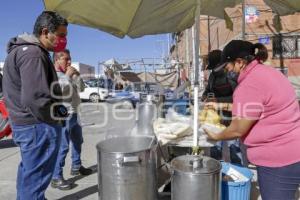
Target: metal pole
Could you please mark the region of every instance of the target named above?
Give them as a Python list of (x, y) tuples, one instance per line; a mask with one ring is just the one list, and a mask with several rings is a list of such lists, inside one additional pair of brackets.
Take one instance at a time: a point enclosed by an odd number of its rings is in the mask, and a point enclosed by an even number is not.
[(210, 30), (210, 16), (208, 16), (207, 24), (208, 28), (208, 54), (211, 50), (211, 45)]
[(217, 26), (217, 48), (218, 50), (220, 46), (219, 39), (219, 30)]
[(147, 71), (146, 73), (146, 67), (144, 61), (144, 59), (142, 59), (142, 64), (144, 68), (144, 81), (147, 82), (147, 73), (146, 75)]
[(242, 19), (242, 40), (245, 40), (246, 38), (246, 26), (245, 22), (246, 18), (245, 7), (245, 0), (243, 0), (242, 3), (242, 14), (243, 12)]
[(282, 35), (279, 31), (278, 35), (279, 39), (280, 51), (280, 67), (283, 73), (284, 68), (284, 64), (283, 49), (283, 40)]
[(170, 47), (170, 34), (167, 34), (167, 53), (166, 57), (170, 56), (169, 55)]
[(280, 62), (280, 67), (283, 72), (284, 66), (284, 60), (283, 51), (283, 47), (282, 43), (283, 43), (282, 33), (280, 32), (276, 33), (271, 27), (268, 21), (266, 20), (265, 22), (268, 28), (274, 35), (278, 37), (279, 46)]
[(186, 63), (190, 63), (189, 47), (189, 29), (187, 29), (186, 28), (185, 33), (186, 39), (185, 37), (186, 45), (186, 50), (185, 48), (186, 52), (186, 61), (185, 59)]
[(97, 91), (97, 92), (99, 96), (99, 100), (100, 98), (100, 90), (99, 92), (100, 88), (99, 89), (100, 85), (100, 67), (101, 63), (99, 61), (98, 63), (98, 81), (96, 81)]
[(195, 16), (195, 23), (193, 29), (193, 36), (192, 34), (193, 42), (193, 54), (194, 54), (193, 58), (194, 74), (195, 78), (194, 79), (194, 114), (193, 133), (193, 146), (196, 147), (198, 146), (198, 118), (199, 98), (198, 100), (199, 92), (199, 52), (200, 54), (199, 45), (200, 26), (199, 21), (200, 23), (200, 0), (198, 0), (198, 9)]
[(187, 63), (187, 72), (189, 79), (190, 77), (190, 57), (189, 52), (190, 48), (189, 39), (190, 35), (189, 37), (189, 29), (186, 29), (185, 32), (185, 39), (186, 43), (185, 48), (186, 46), (185, 51), (186, 55), (185, 56), (185, 63)]

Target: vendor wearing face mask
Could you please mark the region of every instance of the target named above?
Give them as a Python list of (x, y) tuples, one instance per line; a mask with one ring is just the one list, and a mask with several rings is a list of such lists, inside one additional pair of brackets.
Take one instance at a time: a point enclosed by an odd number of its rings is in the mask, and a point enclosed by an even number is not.
[[(219, 103), (232, 103), (232, 96), (235, 89), (237, 85), (237, 78), (235, 73), (227, 70), (223, 68), (217, 68), (221, 65), (221, 60), (222, 50), (214, 50), (208, 53), (208, 62), (207, 69), (211, 71), (206, 88), (202, 95), (202, 100), (206, 102), (211, 102), (211, 101)], [(218, 142), (215, 146), (211, 148), (210, 152), (210, 156), (218, 160), (225, 160), (235, 164), (245, 164), (245, 159), (241, 152), (239, 140), (233, 140), (225, 142)], [(232, 117), (231, 115), (231, 111), (221, 109), (217, 111), (221, 118), (221, 123), (226, 126), (229, 125)], [(225, 153), (227, 149), (228, 153)]]
[(222, 64), (219, 68), (225, 67), (228, 70), (238, 73), (238, 85), (233, 96), (233, 104), (223, 104), (209, 103), (209, 105), (215, 108), (232, 110), (233, 118), (230, 125), (222, 132), (218, 134), (205, 130), (209, 138), (216, 141), (223, 140), (229, 140), (237, 138), (241, 138), (244, 143), (247, 147), (247, 156), (250, 162), (257, 166), (259, 189), (264, 200), (278, 199), (282, 200), (295, 198), (295, 193), (298, 188), (300, 181), (300, 111), (295, 92), (292, 86), (286, 77), (271, 66), (267, 66), (261, 63), (266, 60), (268, 56), (267, 50), (265, 46), (259, 43), (255, 44), (246, 41), (236, 40), (232, 40), (224, 49), (222, 55)]

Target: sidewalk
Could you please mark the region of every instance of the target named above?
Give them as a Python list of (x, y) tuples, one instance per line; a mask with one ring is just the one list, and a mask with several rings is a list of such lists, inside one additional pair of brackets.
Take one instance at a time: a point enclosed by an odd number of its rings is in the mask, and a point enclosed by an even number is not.
[[(73, 200), (77, 199), (94, 200), (98, 199), (98, 185), (96, 168), (97, 166), (97, 156), (95, 146), (98, 141), (102, 139), (102, 135), (85, 134), (85, 143), (83, 147), (82, 155), (84, 166), (92, 168), (95, 172), (91, 175), (86, 177), (80, 176), (74, 177), (70, 176), (70, 158), (68, 157), (66, 161), (66, 166), (64, 172), (65, 178), (75, 183), (75, 188), (71, 190), (67, 191), (62, 191), (48, 187), (48, 190), (46, 192), (46, 197), (50, 200), (58, 199), (61, 200)], [(16, 191), (15, 187), (16, 181), (16, 174), (20, 156), (18, 148), (14, 146), (12, 141), (13, 140), (9, 139), (0, 141), (0, 167), (1, 171), (0, 176), (0, 199), (4, 200), (12, 200), (16, 199)]]
[[(68, 154), (66, 161), (66, 165), (64, 169), (64, 174), (65, 178), (75, 182), (75, 188), (68, 191), (62, 191), (49, 187), (46, 193), (47, 200), (75, 200), (79, 199), (88, 200), (98, 200), (98, 188), (97, 165), (97, 155), (96, 144), (104, 139), (106, 134), (110, 132), (117, 135), (123, 134), (125, 130), (134, 125), (133, 124), (134, 120), (131, 120), (125, 123), (120, 124), (120, 122), (113, 121), (110, 117), (108, 126), (104, 128), (99, 125), (103, 119), (103, 112), (92, 108), (88, 108), (83, 111), (82, 115), (82, 119), (84, 138), (84, 142), (82, 150), (82, 161), (84, 166), (93, 169), (94, 173), (92, 175), (84, 177), (82, 176), (78, 176), (74, 177), (70, 176), (70, 155)], [(0, 140), (0, 200), (16, 200), (16, 191), (15, 187), (16, 181), (16, 175), (17, 169), (20, 159), (19, 149), (13, 143), (12, 139)], [(257, 178), (255, 169), (251, 168), (255, 174), (253, 179), (251, 196), (251, 200), (261, 200), (257, 184)], [(170, 196), (165, 194), (160, 200), (170, 200)], [(123, 130), (119, 128), (123, 126)]]

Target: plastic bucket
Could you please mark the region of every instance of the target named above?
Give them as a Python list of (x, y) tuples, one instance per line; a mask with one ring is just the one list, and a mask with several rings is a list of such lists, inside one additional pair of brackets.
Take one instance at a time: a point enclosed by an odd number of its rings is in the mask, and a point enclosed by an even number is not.
[(226, 181), (222, 180), (222, 191), (221, 196), (222, 194), (222, 200), (248, 200), (250, 199), (251, 185), (251, 180), (253, 176), (253, 174), (250, 169), (243, 167), (237, 166), (229, 163), (223, 162), (221, 162), (222, 166), (222, 174), (226, 174), (230, 167), (236, 170), (243, 175), (249, 179), (249, 180), (244, 182), (240, 182)]

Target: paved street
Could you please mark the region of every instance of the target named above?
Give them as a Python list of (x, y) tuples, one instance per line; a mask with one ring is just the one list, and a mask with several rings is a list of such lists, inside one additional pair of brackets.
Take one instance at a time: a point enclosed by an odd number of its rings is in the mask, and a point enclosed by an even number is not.
[[(74, 200), (78, 199), (91, 200), (98, 200), (97, 177), (97, 173), (96, 169), (97, 165), (97, 152), (95, 147), (97, 143), (101, 141), (106, 137), (111, 137), (108, 135), (123, 135), (130, 133), (126, 130), (130, 130), (134, 125), (135, 115), (134, 110), (118, 110), (113, 116), (112, 107), (104, 103), (98, 105), (85, 103), (82, 108), (81, 113), (81, 117), (84, 133), (84, 142), (82, 154), (82, 159), (84, 166), (92, 168), (95, 172), (91, 175), (86, 177), (79, 176), (75, 177), (70, 176), (70, 159), (69, 155), (66, 161), (66, 166), (64, 170), (65, 178), (75, 182), (75, 188), (68, 191), (62, 191), (49, 187), (46, 193), (46, 197), (50, 200)], [(20, 157), (18, 148), (14, 144), (11, 139), (5, 139), (0, 141), (0, 167), (1, 171), (0, 176), (0, 200), (14, 200), (16, 197), (15, 182), (16, 184), (16, 173)], [(256, 182), (256, 178), (255, 176), (252, 188), (252, 200), (260, 199)], [(163, 199), (170, 199), (168, 196)]]
[[(96, 170), (97, 162), (97, 152), (95, 147), (97, 143), (104, 139), (107, 134), (126, 134), (125, 130), (129, 130), (134, 124), (134, 111), (130, 111), (126, 110), (126, 112), (119, 110), (114, 117), (112, 114), (112, 110), (111, 106), (106, 107), (106, 103), (102, 103), (97, 106), (94, 104), (90, 105), (86, 103), (82, 106), (81, 117), (83, 127), (84, 139), (82, 154), (82, 159), (84, 166), (94, 169), (94, 173), (92, 175), (85, 177), (80, 176), (74, 177), (70, 176), (70, 158), (68, 154), (64, 171), (65, 178), (75, 182), (75, 188), (69, 191), (62, 191), (49, 187), (46, 193), (46, 197), (51, 200), (57, 199), (58, 200), (72, 200), (76, 199), (95, 200), (98, 198), (97, 190), (97, 174)], [(0, 200), (11, 200), (16, 199), (16, 192), (15, 188), (17, 167), (20, 159), (19, 150), (14, 144), (11, 139), (5, 139), (0, 141), (0, 167), (1, 171), (0, 176)], [(122, 121), (118, 123), (112, 118), (127, 116), (132, 116), (125, 121)], [(104, 120), (106, 120), (107, 124), (103, 124)]]

